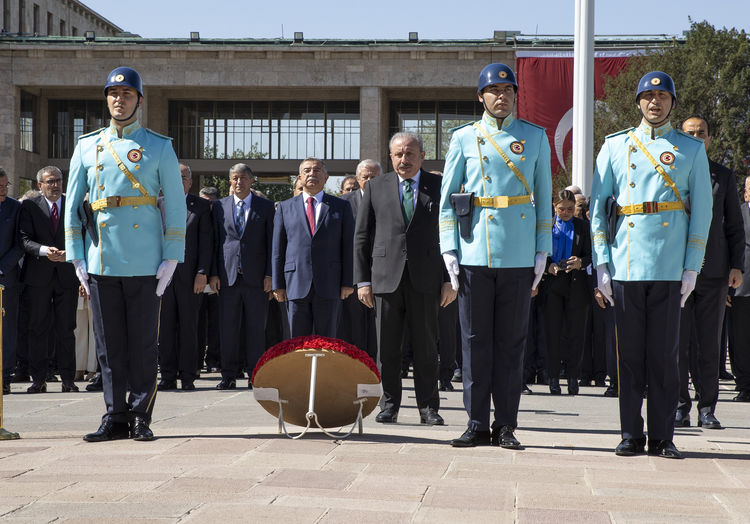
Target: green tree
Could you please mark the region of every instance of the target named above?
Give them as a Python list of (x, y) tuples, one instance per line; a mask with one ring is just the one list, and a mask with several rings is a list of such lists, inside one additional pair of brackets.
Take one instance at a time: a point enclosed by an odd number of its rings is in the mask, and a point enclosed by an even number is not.
[(684, 44), (676, 42), (670, 45), (630, 59), (628, 67), (605, 83), (606, 100), (596, 104), (594, 124), (596, 154), (606, 135), (638, 124), (641, 117), (635, 102), (635, 89), (641, 76), (650, 70), (660, 70), (668, 73), (675, 80), (678, 102), (670, 118), (675, 128), (691, 115), (700, 115), (708, 122), (712, 139), (708, 154), (710, 158), (731, 168), (739, 178), (747, 174), (750, 158), (750, 45), (746, 32), (725, 28), (718, 30), (705, 21), (692, 23)]

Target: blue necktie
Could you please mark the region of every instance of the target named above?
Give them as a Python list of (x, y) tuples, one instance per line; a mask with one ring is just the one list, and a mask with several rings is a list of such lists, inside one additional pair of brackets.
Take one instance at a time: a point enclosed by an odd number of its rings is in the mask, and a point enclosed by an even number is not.
[(243, 232), (245, 223), (244, 200), (240, 200), (237, 204), (237, 208), (235, 216), (235, 223), (238, 234), (241, 236)]

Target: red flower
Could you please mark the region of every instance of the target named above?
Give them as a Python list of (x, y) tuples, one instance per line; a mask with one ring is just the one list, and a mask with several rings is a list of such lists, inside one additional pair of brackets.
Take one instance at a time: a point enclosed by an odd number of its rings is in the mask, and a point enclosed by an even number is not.
[(345, 354), (354, 359), (361, 361), (371, 369), (380, 381), (380, 374), (374, 361), (367, 353), (353, 345), (338, 339), (314, 335), (296, 337), (282, 342), (268, 349), (261, 357), (255, 367), (252, 374), (251, 381), (254, 381), (256, 372), (267, 362), (281, 355), (292, 352), (299, 349), (315, 349), (337, 351)]

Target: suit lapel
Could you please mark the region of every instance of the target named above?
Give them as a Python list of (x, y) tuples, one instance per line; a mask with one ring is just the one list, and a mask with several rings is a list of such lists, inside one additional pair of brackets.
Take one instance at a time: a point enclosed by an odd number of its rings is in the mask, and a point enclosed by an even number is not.
[(408, 228), (403, 211), (400, 194), (400, 180), (398, 176), (395, 172), (392, 172), (392, 180), (388, 181), (389, 188), (387, 192), (389, 196), (387, 199), (392, 201), (391, 205), (393, 209), (398, 209), (397, 215), (400, 217), (400, 223), (403, 224), (404, 230)]
[(229, 230), (232, 231), (237, 238), (241, 238), (237, 231), (234, 218), (235, 217), (234, 210), (234, 201), (232, 196), (228, 196), (223, 202), (223, 207), (225, 214), (225, 224), (229, 221)]
[(330, 207), (328, 202), (330, 201), (330, 197), (324, 193), (320, 205), (320, 212), (318, 217), (316, 221), (316, 226), (315, 230), (316, 234), (325, 222), (326, 217)]

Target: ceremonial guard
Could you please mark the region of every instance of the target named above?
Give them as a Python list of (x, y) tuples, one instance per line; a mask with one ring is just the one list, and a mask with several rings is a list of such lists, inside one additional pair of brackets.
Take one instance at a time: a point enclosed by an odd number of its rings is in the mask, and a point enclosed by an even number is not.
[[(512, 116), (518, 87), (513, 71), (506, 64), (490, 64), (483, 69), (478, 80), (478, 98), (485, 110), (481, 120), (454, 130), (446, 160), (440, 200), (440, 244), (446, 266), (458, 291), (460, 322), (462, 341), (464, 404), (469, 416), (468, 428), (461, 437), (452, 441), (452, 446), (465, 447), (490, 444), (516, 449), (521, 445), (514, 435), (523, 380), (523, 360), (531, 293), (541, 278), (552, 243), (550, 149), (545, 129)], [(490, 398), (494, 405), (494, 420), (490, 429)]]
[[(170, 139), (140, 126), (136, 114), (143, 97), (141, 76), (129, 67), (118, 67), (108, 75), (104, 90), (111, 117), (110, 126), (81, 136), (71, 159), (65, 216), (65, 243), (67, 260), (74, 262), (78, 277), (91, 296), (97, 354), (102, 374), (106, 413), (98, 430), (83, 437), (85, 441), (96, 442), (130, 437), (136, 440), (150, 440), (154, 438), (149, 426), (157, 387), (157, 332), (160, 298), (169, 282), (178, 262), (184, 261), (186, 206), (179, 166)], [(164, 197), (164, 225), (156, 200), (161, 190)], [(90, 204), (84, 201), (87, 192)]]
[(681, 307), (693, 290), (702, 264), (712, 213), (712, 197), (708, 163), (702, 141), (671, 127), (669, 116), (677, 101), (673, 79), (665, 73), (653, 70), (639, 80), (635, 101), (643, 117), (640, 125), (608, 136), (597, 158), (593, 182), (591, 222), (594, 260), (597, 267), (598, 288), (615, 307), (618, 351), (620, 416), (622, 440), (615, 450), (616, 454), (626, 456), (644, 453), (647, 443), (641, 411), (644, 393), (648, 390), (648, 454), (671, 458), (682, 458), (672, 440), (679, 392), (678, 350)]

